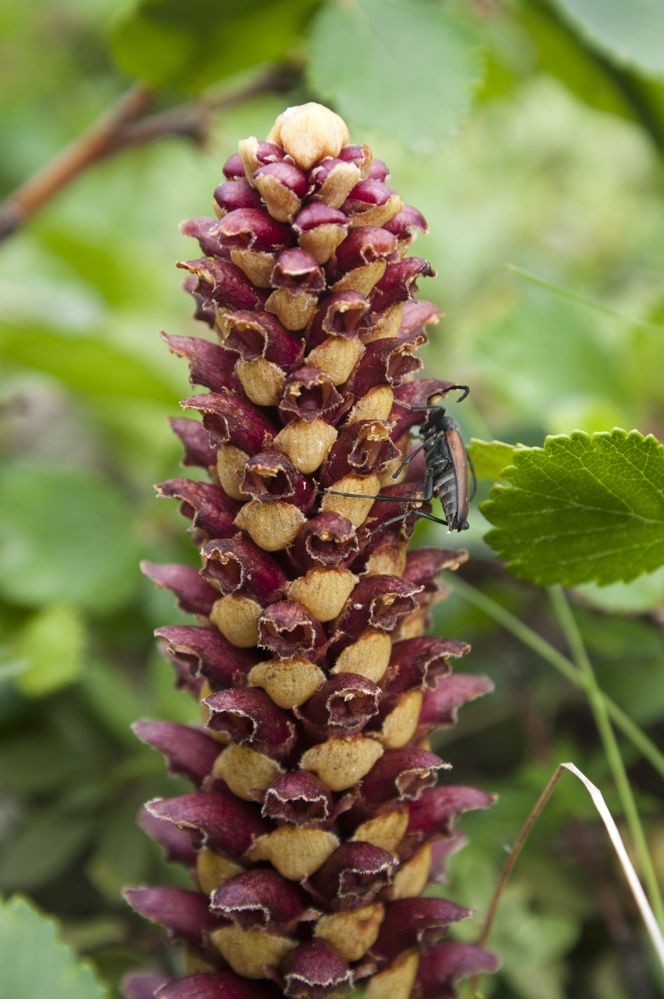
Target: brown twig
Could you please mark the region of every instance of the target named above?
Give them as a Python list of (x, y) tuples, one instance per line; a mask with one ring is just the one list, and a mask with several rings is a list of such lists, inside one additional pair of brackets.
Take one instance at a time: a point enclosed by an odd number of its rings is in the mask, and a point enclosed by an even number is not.
[(201, 144), (207, 139), (211, 115), (215, 111), (231, 107), (253, 96), (272, 90), (283, 90), (293, 84), (293, 71), (279, 67), (236, 90), (219, 96), (185, 104), (141, 118), (153, 101), (153, 92), (143, 85), (136, 85), (126, 92), (112, 108), (101, 116), (80, 136), (12, 193), (0, 207), (0, 240), (8, 237), (78, 176), (96, 163), (120, 152), (169, 137), (183, 137)]
[(207, 140), (211, 118), (214, 112), (228, 109), (252, 97), (271, 90), (282, 91), (291, 87), (296, 77), (293, 71), (286, 68), (279, 68), (235, 91), (225, 93), (215, 98), (207, 97), (195, 102), (185, 103), (134, 122), (126, 123), (118, 133), (114, 145), (114, 152), (147, 144), (168, 137), (184, 137), (202, 145)]
[(511, 849), (500, 876), (486, 916), (480, 940), (480, 946), (485, 946), (488, 941), (495, 919), (500, 901), (513, 869), (534, 825), (550, 798), (564, 772), (564, 766), (559, 764), (533, 808)]
[(148, 108), (152, 101), (152, 92), (140, 83), (127, 91), (113, 107), (99, 118), (80, 136), (18, 188), (0, 208), (0, 238), (5, 238), (14, 232), (30, 217), (88, 167), (110, 153), (119, 130), (129, 121), (135, 118)]

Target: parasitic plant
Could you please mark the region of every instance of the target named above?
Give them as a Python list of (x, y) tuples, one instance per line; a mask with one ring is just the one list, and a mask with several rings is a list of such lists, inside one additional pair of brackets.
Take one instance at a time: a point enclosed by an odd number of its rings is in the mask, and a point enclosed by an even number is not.
[(387, 185), (388, 168), (365, 146), (350, 144), (346, 124), (328, 108), (309, 103), (281, 114), (266, 141), (245, 139), (224, 166), (225, 179), (214, 193), (215, 218), (193, 218), (182, 230), (198, 240), (203, 256), (180, 263), (199, 318), (218, 338), (164, 337), (170, 350), (190, 361), (192, 382), (205, 390), (185, 400), (182, 406), (201, 419), (177, 418), (171, 422), (184, 447), (184, 464), (204, 470), (208, 478), (176, 478), (159, 486), (159, 495), (177, 498), (200, 549), (202, 569), (146, 563), (143, 570), (158, 586), (170, 588), (193, 622), (156, 631), (179, 681), (201, 703), (202, 727), (140, 720), (135, 734), (165, 755), (170, 770), (192, 781), (190, 793), (148, 802), (139, 818), (144, 830), (192, 872), (193, 888), (139, 887), (125, 892), (130, 905), (186, 945), (185, 977), (135, 976), (126, 983), (127, 996), (166, 999), (327, 999), (362, 984), (369, 999), (430, 999), (456, 995), (454, 982), (463, 975), (496, 967), (493, 956), (477, 947), (444, 939), (449, 926), (469, 911), (439, 897), (419, 897), (463, 840), (454, 827), (459, 812), (492, 804), (490, 794), (437, 779), (450, 766), (429, 750), (429, 733), (454, 724), (459, 706), (491, 689), (487, 678), (451, 672), (450, 662), (469, 651), (463, 641), (426, 635), (431, 605), (443, 594), (436, 576), (460, 566), (464, 552), (407, 546), (417, 510), (412, 503), (378, 502), (375, 495), (408, 496), (422, 486), (423, 464), (415, 459), (394, 476), (425, 413), (415, 408), (454, 383), (415, 376), (427, 325), (438, 320), (435, 306), (415, 299), (416, 280), (434, 274), (427, 260), (407, 255), (415, 232), (427, 230), (425, 220)]

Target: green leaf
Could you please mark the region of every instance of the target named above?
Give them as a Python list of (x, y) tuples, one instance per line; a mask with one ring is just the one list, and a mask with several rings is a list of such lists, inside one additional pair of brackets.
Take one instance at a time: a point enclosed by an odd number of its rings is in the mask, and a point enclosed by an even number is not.
[(512, 464), (515, 448), (522, 445), (511, 445), (504, 442), (495, 440), (490, 442), (471, 437), (469, 444), (468, 452), (472, 461), (477, 479), (493, 480), (500, 479), (505, 468)]
[(664, 5), (659, 0), (561, 0), (554, 1), (571, 24), (592, 44), (605, 53), (616, 62), (655, 76), (664, 76)]
[(555, 297), (536, 292), (522, 296), (508, 311), (499, 311), (495, 321), (489, 319), (483, 323), (473, 343), (477, 369), (494, 393), (512, 412), (549, 430), (550, 413), (566, 399), (591, 396), (597, 398), (620, 399), (628, 389), (626, 374), (629, 357), (629, 341), (625, 338), (613, 340), (608, 334), (603, 317), (590, 315)]
[(160, 376), (148, 362), (109, 342), (104, 342), (97, 336), (73, 336), (60, 333), (55, 328), (37, 329), (33, 325), (0, 330), (0, 357), (9, 362), (54, 376), (70, 389), (93, 402), (110, 398), (117, 407), (119, 399), (148, 400), (173, 405), (177, 398), (177, 389)]
[(26, 898), (16, 896), (0, 904), (0, 965), (5, 999), (95, 999), (107, 999), (108, 993), (89, 964), (78, 959), (73, 949), (62, 941), (57, 923), (37, 910)]
[(52, 881), (76, 858), (93, 832), (94, 820), (91, 814), (74, 814), (63, 810), (59, 805), (29, 812), (21, 828), (13, 831), (10, 839), (4, 843), (0, 863), (0, 888), (7, 890), (33, 890)]
[(482, 504), (482, 512), (495, 527), (485, 538), (517, 576), (546, 586), (555, 583), (571, 586), (594, 581), (602, 585), (619, 581), (628, 582), (643, 573), (651, 572), (664, 565), (664, 447), (652, 436), (644, 437), (638, 431), (615, 430), (591, 435), (581, 432), (546, 439), (544, 448), (525, 448), (514, 451), (514, 464), (503, 473), (508, 484), (494, 486), (489, 500)]
[(25, 795), (48, 790), (63, 784), (81, 773), (89, 762), (89, 758), (83, 757), (71, 747), (67, 746), (40, 727), (36, 734), (20, 734), (10, 739), (4, 738), (0, 747), (0, 790), (7, 794), (20, 794)]
[(117, 62), (126, 73), (157, 87), (173, 86), (195, 91), (217, 80), (222, 80), (261, 64), (281, 60), (296, 43), (310, 13), (317, 6), (318, 0), (224, 0), (224, 4), (210, 4), (209, 0), (190, 0), (185, 5), (178, 0), (143, 0), (114, 23), (111, 34), (111, 45)]
[[(600, 61), (589, 57), (586, 43), (566, 22), (562, 23), (556, 12), (546, 5), (527, 2), (519, 5), (517, 17), (527, 32), (528, 45), (534, 49), (538, 68), (543, 72), (560, 80), (580, 101), (598, 110), (633, 118), (632, 109), (618, 82)], [(520, 66), (522, 75), (526, 67)]]
[(3, 512), (0, 522), (0, 594), (15, 604), (31, 606), (60, 601), (91, 611), (106, 612), (116, 609), (130, 599), (138, 582), (136, 569), (137, 547), (132, 528), (130, 507), (120, 492), (99, 474), (89, 470), (20, 463), (6, 468), (0, 476), (0, 507)]
[(640, 577), (627, 584), (617, 583), (601, 588), (592, 583), (579, 586), (578, 591), (589, 603), (611, 614), (642, 614), (650, 612), (664, 604), (664, 567), (652, 573)]
[(507, 264), (507, 271), (533, 285), (549, 292), (561, 299), (613, 320), (624, 327), (638, 329), (661, 337), (664, 333), (664, 326), (639, 317), (626, 314), (574, 289), (558, 284), (528, 270), (513, 264)]
[(127, 805), (122, 805), (107, 816), (94, 853), (86, 868), (87, 876), (97, 889), (108, 897), (116, 905), (125, 885), (143, 882), (147, 875), (151, 856), (149, 839), (135, 822), (139, 804), (132, 802)]
[(53, 604), (33, 616), (23, 628), (17, 637), (16, 650), (18, 658), (26, 663), (26, 667), (17, 678), (17, 685), (24, 694), (33, 697), (46, 695), (76, 680), (82, 670), (85, 639), (85, 632), (83, 622), (77, 609), (67, 604)]
[(91, 661), (86, 669), (82, 679), (81, 689), (89, 707), (103, 723), (106, 729), (119, 740), (135, 750), (137, 746), (136, 738), (131, 730), (130, 726), (146, 709), (145, 699), (138, 687), (125, 673), (118, 670), (117, 665), (111, 662)]
[(312, 86), (323, 99), (330, 102), (359, 129), (382, 130), (414, 151), (433, 152), (456, 130), (459, 120), (470, 108), (474, 89), (482, 74), (478, 46), (468, 26), (452, 16), (443, 4), (414, 0), (406, 4), (399, 0), (331, 0), (316, 16), (310, 33), (308, 75)]

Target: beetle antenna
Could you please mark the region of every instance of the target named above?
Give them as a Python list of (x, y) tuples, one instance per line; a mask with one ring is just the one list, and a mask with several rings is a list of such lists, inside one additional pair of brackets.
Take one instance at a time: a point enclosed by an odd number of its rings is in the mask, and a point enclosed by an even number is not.
[(451, 391), (458, 390), (462, 393), (456, 401), (457, 404), (463, 401), (470, 393), (470, 389), (469, 385), (453, 384), (445, 388), (432, 393), (427, 399), (427, 405), (412, 405), (395, 397), (394, 403), (410, 411), (417, 412), (428, 412), (440, 408), (431, 402), (432, 400), (440, 396), (444, 396)]
[(466, 399), (470, 392), (470, 387), (467, 385), (455, 384), (449, 386), (445, 389), (433, 393), (429, 396), (427, 401), (430, 403), (432, 399), (442, 395), (446, 396), (449, 391), (460, 390), (461, 394), (456, 401), (459, 404)]

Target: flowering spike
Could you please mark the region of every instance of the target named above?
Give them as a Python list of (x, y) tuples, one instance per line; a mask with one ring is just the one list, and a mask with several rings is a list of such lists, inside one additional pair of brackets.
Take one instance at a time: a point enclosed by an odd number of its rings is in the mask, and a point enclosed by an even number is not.
[(393, 961), (404, 950), (414, 947), (425, 953), (445, 935), (450, 924), (469, 917), (472, 911), (442, 898), (405, 898), (391, 902), (386, 906), (384, 916), (376, 942), (371, 951), (382, 960)]
[(184, 446), (184, 453), (181, 465), (199, 467), (209, 470), (214, 464), (216, 455), (209, 442), (208, 436), (203, 427), (196, 421), (185, 418), (170, 418), (169, 424)]
[(124, 892), (124, 897), (134, 910), (147, 919), (159, 923), (166, 928), (173, 937), (186, 940), (200, 947), (204, 946), (208, 933), (217, 926), (218, 920), (210, 910), (206, 900), (199, 892), (186, 889), (170, 887), (157, 887), (153, 888), (127, 888)]
[(185, 776), (199, 787), (212, 769), (219, 752), (218, 744), (201, 730), (171, 722), (141, 720), (134, 723), (131, 728), (141, 741), (162, 752), (167, 761), (170, 774)]
[(481, 948), (458, 941), (446, 941), (429, 950), (423, 957), (419, 965), (417, 980), (413, 994), (413, 999), (453, 999), (457, 994), (455, 984), (459, 979), (483, 972), (495, 972), (499, 963), (494, 955)]
[(447, 782), (448, 765), (426, 747), (430, 731), (456, 723), (458, 707), (491, 690), (488, 678), (451, 672), (453, 662), (470, 650), (463, 640), (426, 635), (432, 605), (447, 594), (443, 576), (466, 561), (464, 550), (408, 549), (417, 510), (409, 499), (424, 486), (426, 459), (421, 453), (391, 478), (416, 443), (428, 403), (457, 383), (439, 378), (418, 378), (419, 350), (440, 313), (434, 303), (416, 299), (417, 280), (435, 273), (425, 259), (407, 255), (414, 236), (427, 231), (425, 218), (388, 186), (389, 168), (365, 145), (350, 143), (346, 124), (331, 110), (312, 103), (284, 111), (265, 140), (249, 136), (226, 162), (213, 199), (214, 218), (199, 217), (182, 224), (183, 233), (198, 240), (203, 256), (179, 264), (207, 338), (163, 334), (167, 348), (189, 363), (191, 382), (202, 390), (181, 403), (187, 413), (170, 421), (183, 446), (183, 464), (198, 471), (166, 481), (157, 492), (178, 501), (201, 557), (200, 569), (143, 563), (143, 571), (158, 586), (170, 589), (192, 622), (156, 629), (161, 646), (175, 667), (176, 681), (199, 701), (202, 728), (155, 721), (136, 722), (137, 737), (164, 754), (169, 769), (193, 782), (191, 792), (148, 802), (139, 815), (140, 826), (193, 878), (193, 889), (130, 889), (132, 906), (188, 943), (196, 971), (176, 980), (134, 976), (125, 986), (127, 998), (218, 999), (336, 999), (361, 982), (369, 999), (426, 999), (453, 994), (457, 977), (496, 965), (483, 950), (443, 940), (448, 927), (469, 911), (441, 898), (419, 897), (466, 839), (453, 828), (460, 813), (492, 804), (491, 794)]
[(261, 207), (261, 196), (244, 178), (222, 182), (215, 190), (214, 195), (215, 209), (220, 217), (224, 214), (239, 209)]
[(191, 838), (187, 833), (171, 823), (151, 814), (144, 805), (138, 814), (137, 821), (139, 825), (147, 835), (163, 848), (166, 858), (170, 861), (180, 863), (188, 867), (194, 867), (196, 862), (196, 853), (191, 843)]
[[(244, 651), (224, 637), (216, 627), (208, 627), (181, 625), (179, 626), (166, 626), (156, 630), (155, 634), (166, 642), (169, 652), (178, 663), (194, 677), (202, 676), (214, 689), (227, 687), (242, 681), (256, 661), (257, 655), (251, 651)], [(215, 616), (216, 603), (211, 609), (210, 614), (212, 620)]]
[(159, 564), (143, 561), (140, 566), (142, 572), (158, 586), (170, 589), (176, 597), (180, 607), (183, 611), (204, 616), (209, 615), (216, 598), (216, 592), (200, 576), (196, 571), (188, 567), (177, 564)]
[(230, 878), (212, 893), (210, 900), (210, 908), (214, 912), (244, 928), (256, 926), (286, 933), (293, 929), (300, 920), (307, 918), (308, 896), (298, 887), (271, 869), (256, 868)]
[(162, 986), (155, 995), (155, 999), (278, 999), (279, 994), (276, 988), (270, 985), (241, 978), (226, 969), (215, 972), (200, 972), (169, 983)]
[(294, 771), (279, 777), (266, 791), (263, 803), (262, 815), (276, 820), (299, 825), (316, 825), (329, 823), (333, 816), (333, 798), (328, 788), (319, 778), (305, 771)]
[(313, 201), (300, 210), (293, 221), (293, 229), (297, 236), (299, 245), (305, 250), (310, 253), (319, 264), (323, 264), (328, 261), (339, 244), (344, 240), (348, 230), (348, 219), (344, 213), (329, 205)]
[(131, 974), (124, 978), (122, 984), (122, 993), (125, 999), (153, 999), (159, 989), (168, 983), (168, 979), (164, 975), (142, 974)]
[(322, 999), (333, 994), (339, 994), (339, 990), (345, 991), (352, 984), (353, 976), (350, 968), (334, 949), (324, 942), (315, 940), (301, 945), (290, 954), (284, 963), (284, 995), (292, 999)]
[(456, 725), (459, 707), (494, 690), (492, 681), (487, 676), (457, 673), (450, 676), (442, 678), (435, 688), (425, 693), (419, 719), (420, 733), (423, 737), (432, 729)]
[(313, 888), (319, 897), (325, 899), (333, 909), (352, 909), (373, 900), (393, 879), (397, 862), (392, 853), (380, 847), (364, 842), (348, 842), (341, 845), (317, 872), (312, 879)]
[(242, 856), (251, 846), (255, 838), (263, 833), (264, 825), (255, 808), (239, 800), (229, 792), (218, 787), (211, 793), (196, 792), (169, 799), (155, 799), (145, 805), (150, 814), (173, 824), (178, 828), (189, 831), (196, 846), (206, 846), (237, 857)]

